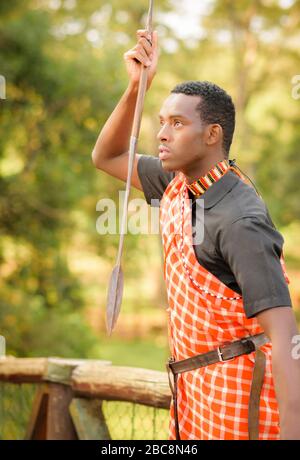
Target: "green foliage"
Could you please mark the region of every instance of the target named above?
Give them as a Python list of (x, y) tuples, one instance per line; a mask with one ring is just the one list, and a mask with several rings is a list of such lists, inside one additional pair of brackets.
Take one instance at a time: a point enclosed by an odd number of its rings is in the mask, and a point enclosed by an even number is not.
[[(122, 55), (135, 41), (135, 30), (143, 27), (149, 1), (134, 2), (130, 0), (58, 2), (14, 0), (0, 3), (0, 74), (5, 76), (7, 84), (7, 99), (0, 102), (0, 299), (0, 333), (6, 337), (8, 352), (22, 356), (52, 355), (84, 357), (95, 356), (98, 340), (85, 319), (86, 308), (105, 303), (107, 283), (116, 255), (119, 241), (119, 235), (98, 235), (95, 228), (97, 216), (96, 203), (102, 198), (118, 199), (118, 193), (126, 185), (94, 169), (90, 156), (98, 134), (126, 86), (126, 78)], [(179, 13), (180, 1), (155, 1), (156, 20), (162, 49), (157, 77), (146, 101), (144, 123), (139, 150), (148, 153), (155, 153), (156, 146), (154, 138), (158, 125), (156, 116), (163, 100), (174, 85), (183, 79), (208, 79), (224, 86), (234, 97), (238, 112), (238, 125), (232, 154), (257, 182), (269, 206), (276, 223), (286, 225), (300, 218), (298, 174), (299, 170), (299, 140), (298, 126), (300, 102), (291, 98), (291, 77), (299, 73), (298, 22), (300, 11), (298, 1), (285, 8), (278, 2), (232, 2), (209, 1), (210, 12), (201, 21), (203, 37), (192, 42), (184, 40), (178, 30), (163, 22), (161, 12)], [(152, 237), (128, 234), (125, 241), (124, 263), (126, 280), (136, 287), (129, 300), (137, 309), (145, 304), (162, 305), (165, 301), (158, 243)], [(142, 197), (139, 192), (133, 191), (132, 197)], [(145, 368), (148, 357), (145, 351)]]

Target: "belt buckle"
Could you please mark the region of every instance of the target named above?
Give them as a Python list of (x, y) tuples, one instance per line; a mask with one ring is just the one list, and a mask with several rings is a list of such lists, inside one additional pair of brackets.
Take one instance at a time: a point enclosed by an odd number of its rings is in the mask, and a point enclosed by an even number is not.
[(222, 353), (220, 345), (218, 348), (217, 346), (217, 352), (219, 359), (220, 362), (227, 362), (231, 361), (235, 359), (235, 357), (230, 358), (226, 359), (223, 358), (223, 354)]

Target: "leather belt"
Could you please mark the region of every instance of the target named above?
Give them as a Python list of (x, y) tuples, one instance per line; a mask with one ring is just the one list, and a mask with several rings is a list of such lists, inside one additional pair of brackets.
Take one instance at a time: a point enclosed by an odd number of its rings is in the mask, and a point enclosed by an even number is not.
[[(174, 403), (174, 411), (176, 438), (180, 440), (177, 401), (177, 384), (178, 374), (220, 362), (227, 362), (239, 356), (257, 351), (256, 356), (250, 395), (249, 406), (248, 421), (249, 439), (258, 439), (258, 428), (259, 406), (260, 395), (263, 382), (265, 366), (265, 354), (258, 349), (263, 345), (270, 342), (270, 339), (263, 333), (251, 336), (248, 336), (236, 341), (226, 344), (206, 353), (194, 356), (190, 358), (178, 361), (171, 357), (166, 364), (168, 375), (170, 388), (172, 392)], [(171, 382), (171, 372), (173, 375), (174, 383)]]

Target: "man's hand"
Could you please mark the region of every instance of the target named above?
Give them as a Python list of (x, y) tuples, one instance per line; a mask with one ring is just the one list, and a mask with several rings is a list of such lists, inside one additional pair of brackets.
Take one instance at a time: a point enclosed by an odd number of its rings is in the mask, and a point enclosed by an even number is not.
[[(131, 49), (124, 54), (124, 58), (128, 75), (129, 75), (130, 82), (134, 87), (139, 83), (141, 68), (141, 64), (149, 68), (148, 74), (148, 78), (147, 89), (149, 89), (156, 72), (158, 60), (158, 40), (156, 31), (153, 32), (151, 40), (151, 35), (145, 30), (138, 30), (137, 33), (138, 42), (135, 47)], [(150, 42), (152, 40), (152, 46)]]
[[(147, 89), (149, 89), (156, 72), (158, 57), (158, 44), (157, 33), (155, 30), (152, 35), (152, 45), (148, 40), (151, 38), (146, 30), (137, 30), (138, 42), (136, 46), (123, 55), (129, 77), (129, 85), (119, 102), (102, 129), (99, 135), (95, 146), (92, 153), (92, 159), (94, 166), (110, 175), (126, 182), (128, 174), (129, 154), (128, 150), (136, 105), (140, 76), (142, 65), (148, 66), (148, 74)], [(133, 167), (131, 183), (136, 188), (142, 191), (142, 185), (139, 178), (137, 166), (141, 155), (136, 153)]]

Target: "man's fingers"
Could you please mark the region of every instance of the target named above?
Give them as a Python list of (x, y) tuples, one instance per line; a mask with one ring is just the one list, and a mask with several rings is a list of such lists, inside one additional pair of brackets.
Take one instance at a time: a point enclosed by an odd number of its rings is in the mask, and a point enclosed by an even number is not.
[(124, 54), (124, 59), (127, 60), (135, 59), (145, 66), (147, 66), (147, 67), (151, 65), (151, 63), (148, 57), (144, 54), (138, 50), (132, 49), (134, 50), (128, 51), (128, 52)]
[(148, 56), (150, 56), (152, 53), (152, 47), (148, 40), (146, 38), (142, 37), (143, 38), (140, 38), (138, 42), (143, 48)]
[(147, 39), (151, 39), (151, 34), (145, 29), (139, 29), (137, 32), (137, 36), (138, 38), (143, 37)]
[[(157, 31), (153, 31), (152, 37), (147, 30), (143, 29), (139, 29), (137, 32), (138, 44), (133, 48), (124, 54), (124, 59), (128, 61), (134, 59), (142, 64), (147, 67), (152, 65), (152, 61), (156, 63), (158, 58), (157, 53), (158, 48), (157, 46), (158, 40), (158, 36)], [(148, 40), (151, 39), (151, 42)]]
[(156, 49), (158, 45), (158, 35), (157, 31), (153, 31), (152, 38), (152, 47)]
[[(150, 59), (153, 59), (153, 57), (158, 55), (158, 35), (157, 31), (153, 31), (152, 36), (152, 38), (147, 31), (147, 30), (142, 29), (137, 31), (138, 41), (138, 42), (145, 50)], [(151, 37), (151, 43), (148, 38), (148, 37)]]
[(134, 48), (139, 55), (143, 57), (143, 61), (145, 62), (149, 61), (149, 55), (148, 57), (147, 53), (141, 44), (139, 44)]
[(144, 38), (149, 42), (150, 46), (152, 45), (153, 37), (154, 33), (156, 36), (156, 44), (157, 42), (157, 31), (153, 31), (153, 33), (152, 34), (148, 32), (148, 31), (144, 29), (141, 29), (137, 31), (137, 38)]

